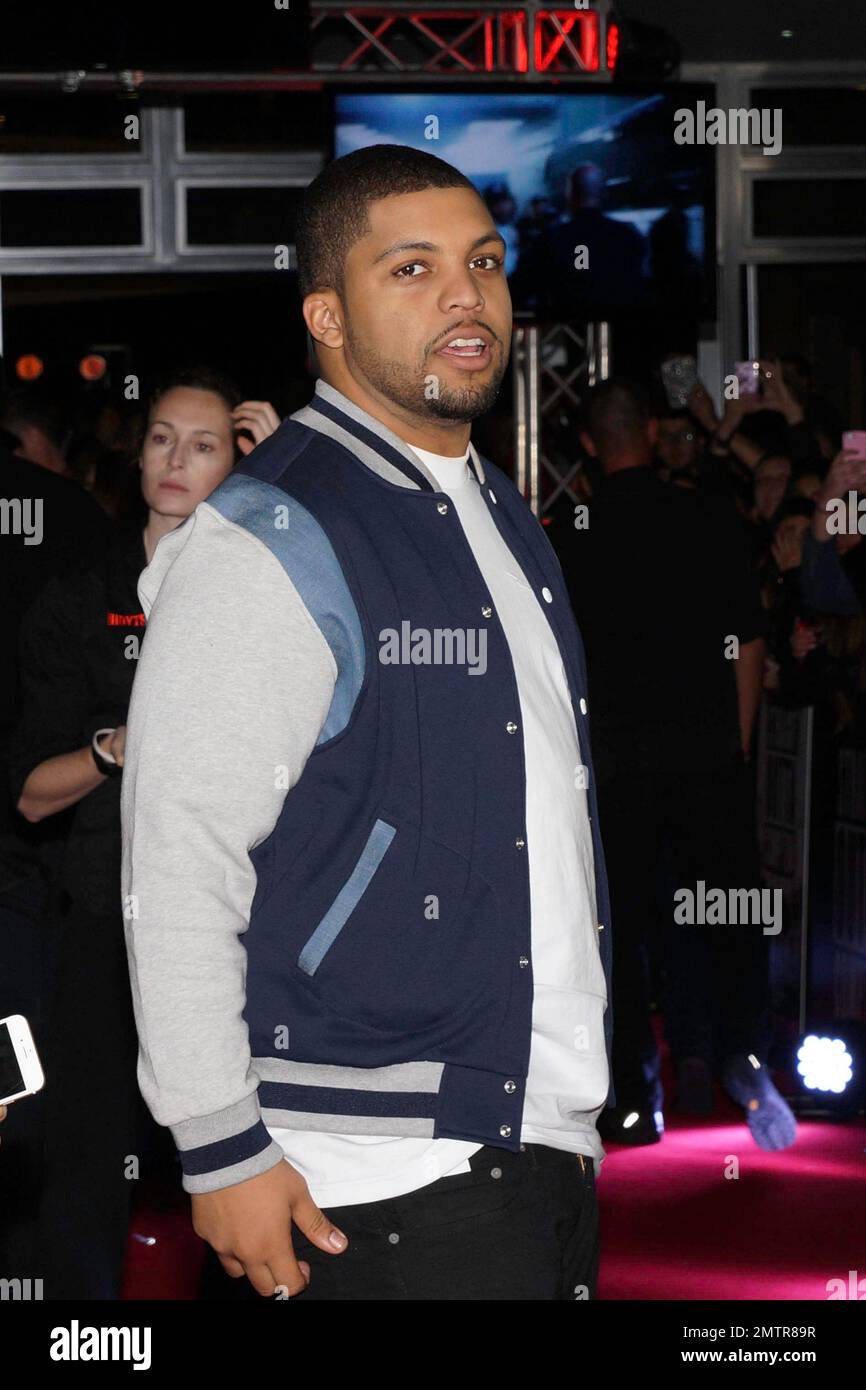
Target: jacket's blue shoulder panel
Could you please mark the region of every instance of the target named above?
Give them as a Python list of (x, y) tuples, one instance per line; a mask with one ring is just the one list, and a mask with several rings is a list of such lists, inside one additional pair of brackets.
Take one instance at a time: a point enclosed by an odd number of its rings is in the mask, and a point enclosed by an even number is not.
[(244, 528), (267, 546), (284, 569), (328, 643), (337, 665), (338, 677), (328, 717), (317, 742), (322, 745), (346, 728), (364, 679), (366, 652), (360, 617), (329, 538), (316, 518), (286, 490), (262, 479), (234, 471), (207, 497), (207, 503), (230, 521)]
[(276, 482), (295, 458), (309, 445), (313, 444), (321, 438), (314, 430), (288, 416), (273, 433), (260, 443), (234, 468), (232, 476), (250, 476), (266, 482)]

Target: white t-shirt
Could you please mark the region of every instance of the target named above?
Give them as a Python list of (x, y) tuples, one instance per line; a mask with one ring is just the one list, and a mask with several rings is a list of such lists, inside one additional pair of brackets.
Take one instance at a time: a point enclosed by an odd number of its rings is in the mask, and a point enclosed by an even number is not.
[[(586, 788), (566, 675), (557, 644), (542, 605), (497, 528), (467, 460), (414, 450), (453, 502), (508, 641), (518, 689), (526, 765), (526, 832), (530, 881), (532, 962), (534, 987), (531, 1046), (521, 1140), (593, 1157), (598, 1172), (604, 1154), (595, 1121), (607, 1098), (609, 1079), (602, 1020), (607, 996), (594, 919), (594, 867)], [(290, 1163), (304, 1175), (316, 1205), (330, 1207), (382, 1200), (416, 1190), (444, 1176), (469, 1170), (468, 1157), (483, 1146), (461, 1140), (338, 1134), (268, 1127)]]

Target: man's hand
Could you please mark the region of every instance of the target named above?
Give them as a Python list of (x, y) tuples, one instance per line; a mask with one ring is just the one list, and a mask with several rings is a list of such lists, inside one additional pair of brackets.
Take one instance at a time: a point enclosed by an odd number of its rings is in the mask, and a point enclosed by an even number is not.
[(765, 409), (781, 413), (790, 427), (802, 423), (804, 419), (803, 407), (785, 382), (781, 363), (779, 359), (760, 360), (760, 365), (763, 387), (762, 401)]
[(718, 423), (712, 399), (702, 382), (698, 381), (688, 397), (687, 406), (693, 417), (708, 433), (713, 433), (717, 427)]
[(227, 1273), (235, 1279), (245, 1275), (260, 1295), (271, 1297), (278, 1286), (285, 1288), (289, 1296), (302, 1292), (310, 1281), (310, 1266), (305, 1262), (296, 1262), (291, 1239), (291, 1226), (293, 1221), (313, 1244), (333, 1255), (347, 1248), (347, 1239), (312, 1201), (306, 1181), (287, 1161), (282, 1161), (267, 1171), (243, 1182), (211, 1193), (192, 1195), (192, 1221), (195, 1232), (212, 1246)]

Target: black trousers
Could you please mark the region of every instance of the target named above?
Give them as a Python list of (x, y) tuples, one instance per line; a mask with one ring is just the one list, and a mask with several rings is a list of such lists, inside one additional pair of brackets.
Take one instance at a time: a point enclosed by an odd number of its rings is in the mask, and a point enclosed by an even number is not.
[[(348, 1248), (332, 1256), (311, 1244), (295, 1226), (291, 1232), (295, 1254), (310, 1265), (310, 1285), (292, 1301), (351, 1300), (581, 1301), (595, 1297), (599, 1256), (599, 1234), (596, 1184), (592, 1159), (529, 1143), (516, 1153), (486, 1145), (470, 1157), (471, 1172), (444, 1177), (411, 1193), (382, 1201), (322, 1209), (349, 1238)], [(234, 1280), (225, 1275), (210, 1252), (205, 1297), (259, 1299), (246, 1277)]]
[(674, 891), (705, 881), (706, 889), (760, 888), (753, 780), (749, 766), (737, 763), (710, 771), (636, 773), (598, 785), (599, 813), (610, 890), (613, 939), (613, 1072), (618, 1105), (633, 1109), (662, 1108), (657, 1050), (650, 1020), (652, 961), (662, 968), (666, 1036), (675, 1062), (697, 1056), (713, 1067), (729, 1052), (753, 1052), (763, 1060), (769, 1045), (768, 1006), (768, 941), (760, 925), (676, 924)]
[(55, 991), (42, 1058), (45, 1072), (42, 1184), (37, 1233), (38, 1264), (46, 1299), (118, 1299), (132, 1198), (143, 1155), (142, 1134), (148, 1117), (136, 1081), (137, 1040), (120, 912), (96, 916), (64, 894)]
[[(52, 937), (48, 908), (49, 892), (43, 875), (6, 860), (0, 847), (0, 1018), (21, 1013), (30, 1024), (38, 1054), (43, 1057)], [(36, 1221), (40, 1188), (44, 1091), (12, 1103), (0, 1132), (0, 1278), (39, 1278), (35, 1246)]]

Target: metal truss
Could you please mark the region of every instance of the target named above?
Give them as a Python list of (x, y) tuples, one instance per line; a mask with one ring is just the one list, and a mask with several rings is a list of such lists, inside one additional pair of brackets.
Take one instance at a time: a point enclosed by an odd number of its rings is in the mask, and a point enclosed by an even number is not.
[(556, 9), (491, 3), (470, 7), (439, 6), (427, 8), (403, 4), (347, 5), (340, 0), (318, 0), (312, 7), (313, 71), (325, 73), (357, 74), (370, 71), (412, 74), (463, 74), (475, 77), (599, 73), (600, 10), (606, 9), (606, 3), (593, 9)]
[(515, 439), (515, 483), (539, 518), (550, 512), (563, 497), (578, 505), (586, 499), (579, 483), (582, 465), (577, 456), (577, 422), (583, 398), (588, 388), (609, 375), (609, 326), (605, 323), (563, 323), (528, 323), (515, 326), (512, 349)]
[(346, 0), (311, 0), (309, 11), (309, 68), (291, 67), (291, 53), (278, 54), (270, 71), (197, 71), (93, 70), (0, 72), (0, 90), (108, 91), (139, 92), (246, 90), (289, 91), (340, 82), (394, 81), (425, 76), (463, 80), (537, 81), (556, 76), (573, 76), (608, 82), (611, 76), (600, 56), (611, 0), (596, 0), (590, 9), (584, 2), (560, 8), (535, 0), (482, 0), (475, 4), (451, 0), (428, 6), (381, 0), (377, 3), (346, 4)]
[[(452, 10), (384, 6), (349, 6), (328, 3), (314, 7), (311, 27), (314, 46), (313, 71), (351, 73), (373, 69), (409, 74), (459, 72), (475, 75), (493, 72), (526, 72), (528, 67), (528, 28), (526, 12), (511, 7), (488, 11), (476, 9)], [(329, 57), (317, 57), (327, 36)]]

